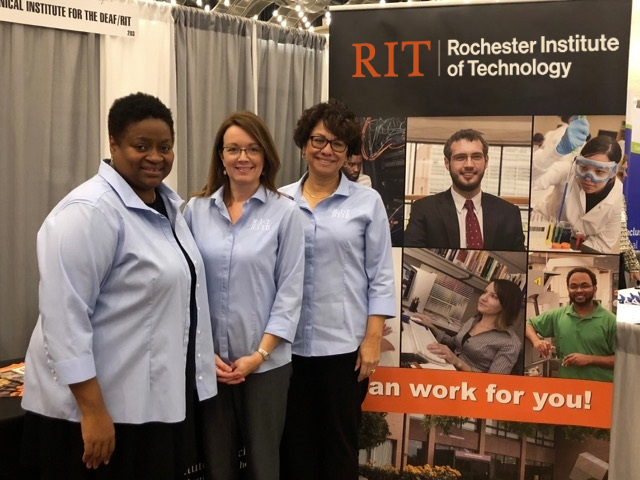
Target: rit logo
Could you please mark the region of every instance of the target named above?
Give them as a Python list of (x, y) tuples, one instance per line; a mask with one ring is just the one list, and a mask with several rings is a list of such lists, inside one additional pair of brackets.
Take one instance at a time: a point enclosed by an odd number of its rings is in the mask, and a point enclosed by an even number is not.
[(271, 226), (271, 220), (267, 219), (257, 219), (253, 220), (251, 225), (250, 230), (260, 230), (265, 231), (270, 230)]

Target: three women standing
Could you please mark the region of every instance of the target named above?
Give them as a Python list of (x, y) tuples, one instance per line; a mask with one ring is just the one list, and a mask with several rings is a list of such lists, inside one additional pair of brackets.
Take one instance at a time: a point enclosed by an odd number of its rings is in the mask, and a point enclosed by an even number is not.
[(245, 447), (248, 478), (252, 480), (279, 480), (279, 446), (284, 424), (288, 388), (291, 375), (291, 346), (299, 320), (304, 266), (304, 245), (302, 218), (296, 203), (276, 191), (275, 178), (280, 162), (272, 137), (263, 121), (251, 112), (236, 112), (222, 123), (215, 138), (207, 186), (187, 204), (184, 214), (204, 259), (208, 288), (216, 356), (215, 363), (218, 380), (218, 396), (203, 404), (207, 478), (214, 480), (233, 480), (240, 476), (239, 450)]
[(374, 372), (380, 357), (380, 346), (385, 318), (395, 316), (396, 308), (391, 243), (387, 215), (380, 196), (375, 190), (351, 182), (340, 172), (349, 154), (357, 152), (360, 145), (360, 129), (352, 112), (342, 103), (333, 100), (313, 106), (303, 113), (294, 131), (294, 139), (308, 165), (308, 171), (298, 182), (282, 188), (282, 192), (292, 196), (303, 214), (305, 250), (304, 288), (300, 320), (293, 344), (293, 367), (281, 453), (281, 479), (286, 480), (354, 480), (358, 478), (358, 430), (361, 413), (361, 402), (366, 394), (367, 378)]
[[(173, 122), (169, 110), (154, 97), (139, 93), (117, 100), (108, 115), (112, 159), (102, 164), (98, 175), (73, 191), (50, 214), (39, 233), (38, 250), (41, 273), (41, 315), (28, 351), (23, 407), (28, 410), (27, 436), (32, 444), (31, 459), (42, 468), (42, 478), (93, 478), (121, 478), (179, 479), (191, 459), (184, 456), (185, 444), (194, 446), (196, 424), (203, 424), (208, 479), (232, 480), (240, 477), (239, 450), (246, 447), (248, 479), (254, 480), (305, 479), (357, 479), (358, 426), (368, 378), (378, 364), (384, 319), (395, 314), (391, 244), (386, 213), (378, 193), (349, 181), (340, 171), (347, 157), (358, 149), (360, 131), (352, 113), (340, 102), (321, 103), (304, 112), (294, 135), (310, 171), (297, 183), (276, 192), (275, 178), (280, 162), (271, 136), (263, 121), (250, 112), (236, 112), (223, 123), (216, 136), (207, 186), (185, 208), (185, 223), (178, 209), (180, 198), (162, 183), (173, 163)], [(193, 414), (201, 411), (203, 420), (196, 422)]]

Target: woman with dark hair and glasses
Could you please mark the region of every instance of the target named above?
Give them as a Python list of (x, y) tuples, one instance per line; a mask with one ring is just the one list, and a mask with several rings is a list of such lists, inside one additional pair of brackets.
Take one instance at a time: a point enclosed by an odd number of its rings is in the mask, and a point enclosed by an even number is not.
[(358, 432), (362, 401), (371, 375), (378, 364), (385, 318), (395, 316), (396, 308), (391, 243), (387, 215), (379, 194), (374, 190), (349, 181), (340, 171), (349, 156), (360, 148), (360, 129), (352, 112), (339, 101), (331, 100), (304, 111), (296, 126), (294, 139), (308, 165), (308, 171), (298, 182), (282, 188), (282, 192), (292, 196), (303, 213), (306, 251), (302, 311), (293, 346), (293, 368), (281, 454), (281, 479), (286, 480), (358, 480)]
[[(204, 260), (211, 310), (211, 321), (216, 349), (215, 363), (218, 382), (218, 397), (203, 403), (206, 469), (206, 478), (213, 480), (233, 480), (241, 477), (251, 480), (279, 480), (279, 447), (285, 418), (287, 394), (291, 372), (291, 346), (299, 319), (304, 267), (304, 240), (301, 214), (294, 201), (277, 192), (274, 184), (280, 161), (271, 135), (262, 119), (249, 111), (232, 113), (221, 125), (215, 138), (207, 185), (188, 204), (184, 213)], [(241, 473), (238, 453), (243, 446), (246, 451), (246, 470)]]
[(583, 146), (579, 155), (571, 162), (561, 163), (545, 187), (553, 185), (554, 189), (539, 203), (534, 206), (534, 211), (553, 221), (567, 221), (574, 231), (584, 235), (583, 250), (604, 253), (619, 253), (621, 212), (623, 197), (621, 182), (616, 181), (617, 168), (622, 156), (621, 148), (615, 139), (604, 134), (591, 139)]
[(431, 343), (426, 349), (461, 371), (510, 374), (517, 361), (521, 349), (522, 343), (511, 327), (517, 321), (522, 302), (522, 291), (515, 283), (505, 279), (499, 279), (490, 282), (478, 300), (477, 314), (463, 324), (456, 336), (450, 336), (439, 329), (424, 316), (418, 313), (411, 314), (420, 318), (421, 323), (429, 327), (439, 343)]
[(69, 193), (48, 215), (38, 233), (38, 257), (40, 276), (40, 315), (27, 350), (23, 407), (27, 412), (25, 418), (23, 458), (28, 465), (37, 469), (39, 479), (89, 480), (181, 479), (196, 462), (197, 402), (216, 395), (213, 346), (204, 272), (200, 253), (179, 209), (184, 201), (163, 182), (173, 166), (174, 126), (170, 110), (156, 97), (139, 92), (116, 100), (108, 113), (108, 127), (111, 158), (100, 163), (98, 174)]

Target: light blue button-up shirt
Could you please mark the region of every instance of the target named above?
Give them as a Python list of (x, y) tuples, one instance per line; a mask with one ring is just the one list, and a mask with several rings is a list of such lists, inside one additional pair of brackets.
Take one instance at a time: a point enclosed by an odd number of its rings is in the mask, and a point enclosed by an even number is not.
[(300, 321), (293, 346), (293, 353), (302, 356), (325, 356), (352, 352), (357, 350), (365, 335), (369, 315), (395, 316), (396, 308), (391, 241), (388, 221), (385, 209), (379, 194), (374, 190), (349, 181), (342, 173), (340, 183), (332, 196), (320, 202), (312, 212), (302, 192), (303, 177), (299, 182), (283, 187), (281, 191), (292, 196), (304, 214), (305, 249), (305, 273), (303, 302)]
[(97, 377), (108, 410), (115, 423), (178, 422), (185, 418), (185, 375), (190, 316), (191, 276), (187, 262), (172, 232), (172, 226), (180, 243), (195, 265), (197, 276), (196, 386), (201, 400), (217, 394), (212, 338), (203, 262), (186, 223), (178, 210), (183, 201), (168, 186), (160, 185), (159, 190), (170, 218), (165, 217), (145, 204), (118, 173), (107, 162), (102, 162), (97, 175), (72, 191), (49, 214), (38, 233), (37, 250), (40, 275), (40, 315), (27, 350), (23, 408), (50, 417), (80, 421), (80, 411), (68, 385)]
[(204, 259), (216, 353), (227, 363), (256, 352), (264, 332), (274, 335), (282, 339), (272, 352), (270, 360), (262, 363), (256, 372), (264, 372), (291, 362), (291, 346), (298, 323), (302, 298), (302, 285), (304, 273), (304, 237), (301, 213), (295, 202), (284, 196), (269, 191), (262, 187), (243, 205), (243, 214), (233, 225), (223, 200), (223, 186), (211, 196), (190, 199), (184, 214)]

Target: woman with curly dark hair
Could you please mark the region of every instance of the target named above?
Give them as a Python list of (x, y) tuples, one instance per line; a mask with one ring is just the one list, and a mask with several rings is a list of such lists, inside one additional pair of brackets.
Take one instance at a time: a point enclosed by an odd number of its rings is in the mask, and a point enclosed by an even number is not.
[(281, 479), (286, 480), (356, 480), (358, 476), (358, 431), (362, 401), (371, 375), (378, 364), (384, 319), (395, 315), (396, 308), (390, 234), (386, 212), (379, 194), (374, 190), (349, 181), (341, 170), (349, 155), (358, 151), (360, 144), (360, 128), (352, 112), (339, 101), (331, 100), (311, 107), (302, 114), (294, 133), (294, 139), (308, 165), (308, 172), (297, 182), (280, 190), (293, 198), (303, 212), (306, 250), (304, 288), (301, 315), (293, 345), (293, 367), (281, 453)]

